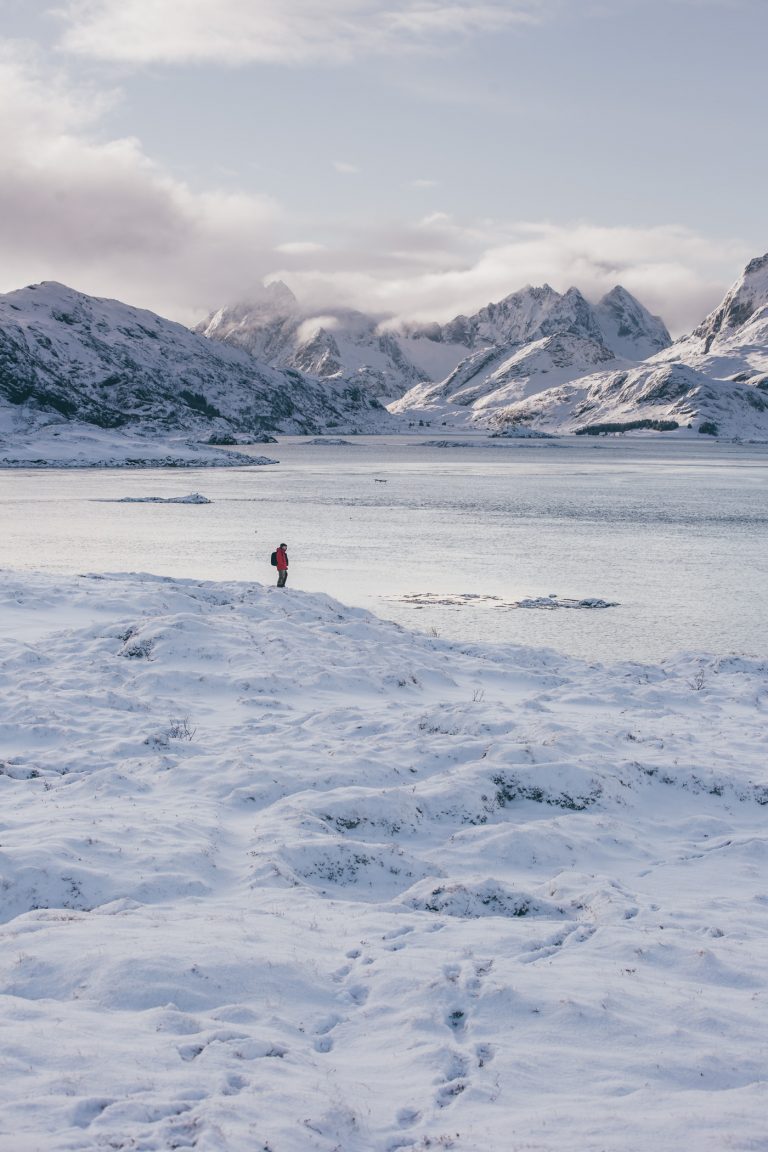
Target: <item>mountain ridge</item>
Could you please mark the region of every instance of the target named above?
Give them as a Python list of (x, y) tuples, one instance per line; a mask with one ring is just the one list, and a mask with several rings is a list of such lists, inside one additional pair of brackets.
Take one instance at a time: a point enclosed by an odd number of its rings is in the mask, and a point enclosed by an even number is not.
[[(448, 396), (456, 382), (473, 379), (478, 390), (492, 369), (535, 340), (571, 334), (577, 341), (590, 340), (594, 347), (590, 360), (579, 345), (578, 370), (613, 359), (638, 361), (672, 342), (664, 323), (649, 313), (628, 291), (618, 285), (593, 306), (575, 286), (560, 294), (549, 285), (527, 286), (483, 307), (471, 316), (460, 315), (445, 323), (393, 325), (392, 319), (342, 308), (314, 312), (300, 304), (284, 284), (274, 281), (253, 298), (215, 311), (194, 329), (202, 335), (243, 348), (276, 367), (293, 367), (326, 379), (342, 379), (390, 402), (390, 411), (401, 412)], [(561, 342), (559, 368), (566, 354)], [(411, 388), (415, 390), (407, 402), (402, 401)]]
[(5, 410), (4, 422), (19, 431), (52, 422), (79, 421), (102, 428), (142, 430), (149, 433), (183, 432), (191, 434), (259, 436), (273, 431), (319, 433), (329, 428), (370, 432), (393, 422), (375, 399), (346, 387), (316, 380), (297, 371), (283, 372), (270, 368), (239, 349), (203, 339), (183, 325), (119, 301), (89, 296), (51, 280), (0, 296), (0, 404)]
[(548, 285), (526, 286), (468, 316), (459, 315), (445, 324), (393, 325), (391, 320), (346, 308), (307, 310), (284, 283), (275, 280), (249, 300), (217, 310), (193, 330), (142, 308), (88, 295), (51, 280), (0, 296), (0, 439), (73, 423), (158, 438), (180, 434), (231, 444), (273, 433), (379, 432), (437, 423), (510, 435), (535, 432), (562, 434), (649, 429), (768, 439), (768, 254), (751, 260), (719, 304), (692, 332), (672, 343), (665, 325), (619, 284), (593, 304), (574, 286), (561, 294)]

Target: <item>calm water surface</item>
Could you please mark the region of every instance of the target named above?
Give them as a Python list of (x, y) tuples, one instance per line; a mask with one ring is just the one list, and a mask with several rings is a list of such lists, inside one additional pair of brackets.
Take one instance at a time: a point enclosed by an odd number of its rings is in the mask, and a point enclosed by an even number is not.
[[(281, 461), (277, 466), (226, 470), (21, 471), (0, 473), (0, 529), (4, 567), (64, 573), (144, 571), (173, 576), (274, 582), (268, 555), (280, 540), (288, 541), (291, 561), (289, 587), (325, 592), (407, 625), (463, 640), (490, 640), (550, 646), (589, 659), (658, 660), (681, 649), (767, 654), (768, 446), (605, 440), (486, 442), (467, 447), (428, 447), (420, 439), (359, 437), (339, 447), (288, 437), (265, 451)], [(498, 604), (551, 593), (570, 598), (598, 597), (620, 603), (607, 610), (509, 610)], [(502, 599), (475, 606), (414, 608), (400, 599), (414, 593), (482, 593)], [(214, 502), (200, 506), (117, 503), (124, 497), (187, 495), (195, 490)]]

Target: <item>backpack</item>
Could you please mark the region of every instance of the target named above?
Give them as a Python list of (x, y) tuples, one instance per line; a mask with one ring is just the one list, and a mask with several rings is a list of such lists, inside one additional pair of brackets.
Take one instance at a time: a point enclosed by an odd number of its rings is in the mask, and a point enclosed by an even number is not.
[(276, 567), (277, 565), (277, 555), (276, 551), (273, 551), (271, 555), (271, 560), (270, 558), (271, 565)]

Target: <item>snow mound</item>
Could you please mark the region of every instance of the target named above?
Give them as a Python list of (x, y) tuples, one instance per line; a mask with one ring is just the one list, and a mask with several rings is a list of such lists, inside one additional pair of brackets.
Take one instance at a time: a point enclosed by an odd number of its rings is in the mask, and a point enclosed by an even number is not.
[(566, 915), (566, 910), (550, 901), (533, 896), (527, 892), (514, 891), (508, 886), (488, 878), (474, 884), (460, 883), (435, 883), (434, 878), (414, 886), (405, 895), (403, 903), (414, 909), (462, 918), (477, 918), (487, 916), (518, 917), (533, 916), (551, 919), (563, 919)]

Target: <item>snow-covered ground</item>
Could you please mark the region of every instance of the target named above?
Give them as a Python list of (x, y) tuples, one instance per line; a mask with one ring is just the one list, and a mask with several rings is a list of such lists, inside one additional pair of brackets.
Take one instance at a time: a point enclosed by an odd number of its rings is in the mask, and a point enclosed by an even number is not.
[(716, 1152), (765, 1148), (768, 956), (766, 862), (768, 659), (682, 655), (659, 666), (586, 664), (540, 649), (459, 644), (409, 632), (320, 595), (243, 583), (215, 583), (137, 575), (57, 577), (5, 572), (0, 578), (0, 989), (0, 1149), (4, 1152), (195, 1149), (199, 1152), (393, 1152), (398, 1149), (474, 1152)]

